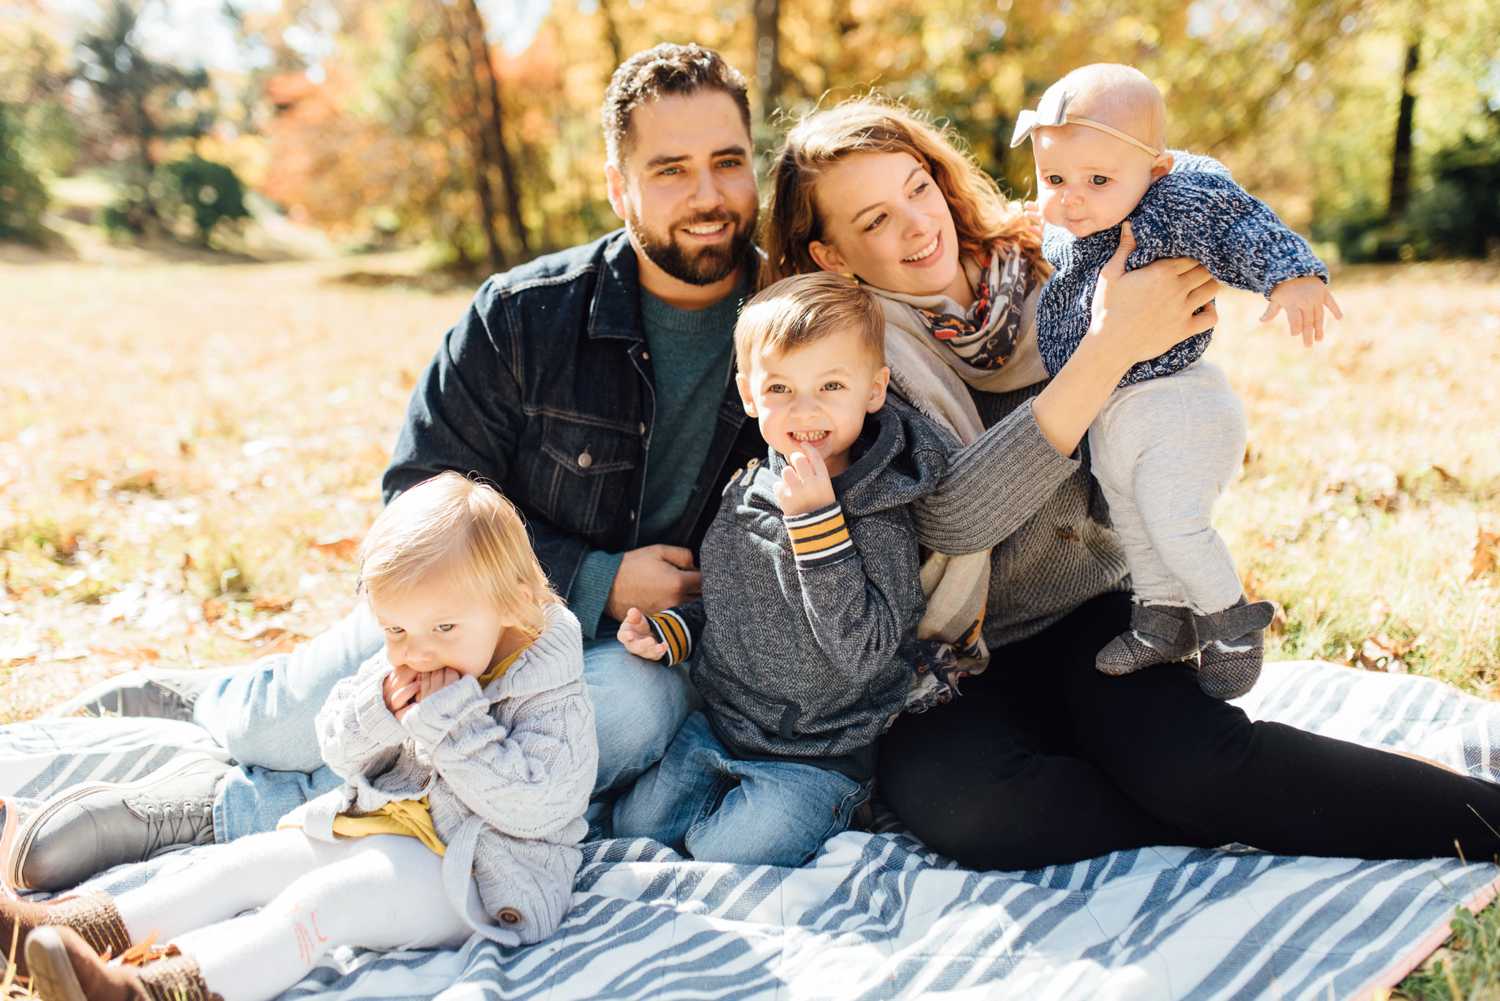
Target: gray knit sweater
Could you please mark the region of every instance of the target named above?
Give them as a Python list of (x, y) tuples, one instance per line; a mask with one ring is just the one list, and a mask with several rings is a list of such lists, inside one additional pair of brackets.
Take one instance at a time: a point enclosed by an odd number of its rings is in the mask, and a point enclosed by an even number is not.
[[(903, 652), (922, 613), (918, 545), (957, 555), (998, 546), (993, 564), (1030, 573), (1033, 561), (1016, 559), (1007, 547), (1058, 494), (1059, 485), (1076, 475), (1077, 461), (1058, 454), (1042, 435), (1026, 403), (965, 448), (926, 417), (894, 398), (868, 420), (849, 469), (834, 480), (835, 504), (794, 518), (783, 517), (772, 492), (785, 463), (777, 453), (733, 479), (702, 547), (703, 600), (651, 618), (674, 663), (692, 659), (692, 675), (718, 737), (738, 756), (800, 760), (836, 769), (860, 780), (869, 777), (875, 741), (903, 707), (911, 679), (910, 658)], [(1009, 596), (992, 590), (985, 635), (997, 621), (997, 604)], [(994, 579), (1009, 589), (1009, 576)]]
[[(547, 605), (545, 629), (504, 674), (481, 690), (475, 678), (465, 677), (416, 704), (398, 721), (385, 705), (380, 685), (391, 668), (383, 650), (334, 687), (317, 718), (317, 733), (324, 761), (348, 784), (306, 804), (299, 820), (309, 836), (333, 841), (332, 820), (343, 811), (372, 812), (388, 802), (428, 796), (435, 829), (446, 847), (442, 870), (445, 893), (476, 931), (503, 944), (533, 943), (550, 936), (567, 912), (587, 826), (582, 817), (596, 777), (598, 752), (593, 710), (582, 677), (582, 640), (577, 618), (561, 602)], [(471, 882), (477, 885), (485, 914), (474, 914), (466, 908)]]

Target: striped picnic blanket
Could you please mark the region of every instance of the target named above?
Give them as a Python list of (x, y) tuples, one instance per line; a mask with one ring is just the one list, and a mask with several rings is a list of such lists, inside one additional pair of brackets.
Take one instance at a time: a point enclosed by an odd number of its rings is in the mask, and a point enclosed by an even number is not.
[[(571, 913), (553, 939), (532, 948), (504, 949), (475, 938), (458, 951), (393, 953), (340, 951), (284, 996), (298, 998), (566, 999), (1041, 998), (1367, 998), (1374, 987), (1392, 984), (1441, 941), (1456, 907), (1485, 904), (1500, 884), (1500, 866), (1447, 860), (1384, 862), (1275, 856), (1244, 849), (1149, 848), (1039, 870), (981, 873), (963, 870), (906, 835), (849, 832), (832, 839), (814, 862), (799, 870), (688, 862), (647, 839), (599, 841), (588, 846)], [(1500, 708), (1431, 681), (1303, 662), (1268, 665), (1260, 685), (1240, 703), (1250, 713), (1351, 740), (1409, 750), (1500, 781)], [(0, 728), (0, 795), (41, 799), (80, 780), (130, 778), (160, 765), (180, 748), (211, 746), (199, 729), (178, 722), (113, 719), (26, 723)], [(115, 869), (91, 881), (96, 888), (121, 891), (218, 849), (207, 846)]]

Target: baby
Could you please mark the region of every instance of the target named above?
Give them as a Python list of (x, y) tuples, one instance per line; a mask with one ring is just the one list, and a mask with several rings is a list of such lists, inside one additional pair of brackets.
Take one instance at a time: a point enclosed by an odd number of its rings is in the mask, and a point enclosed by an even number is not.
[[(1136, 243), (1126, 263), (1131, 269), (1165, 257), (1195, 258), (1225, 284), (1261, 293), (1270, 300), (1262, 322), (1285, 310), (1291, 331), (1309, 346), (1324, 335), (1324, 309), (1342, 317), (1326, 286), (1327, 270), (1303, 241), (1210, 159), (1166, 151), (1166, 108), (1160, 92), (1142, 73), (1125, 65), (1095, 64), (1073, 71), (1046, 90), (1036, 111), (1022, 111), (1010, 145), (1032, 139), (1041, 213), (1046, 224), (1043, 251), (1055, 270), (1038, 304), (1038, 346), (1050, 375), (1059, 371), (1091, 326), (1090, 305), (1101, 268), (1118, 249), (1124, 226)], [(1248, 603), (1228, 549), (1211, 524), (1211, 508), (1243, 459), (1246, 435), (1243, 412), (1221, 370), (1200, 360), (1212, 331), (1189, 338), (1162, 355), (1131, 368), (1087, 435), (1092, 465), (1125, 552), (1135, 592), (1131, 627), (1100, 650), (1095, 664), (1103, 672), (1120, 676), (1163, 661), (1197, 660), (1202, 690), (1217, 698), (1235, 698), (1251, 689), (1262, 667), (1264, 631), (1274, 611), (1269, 602)]]

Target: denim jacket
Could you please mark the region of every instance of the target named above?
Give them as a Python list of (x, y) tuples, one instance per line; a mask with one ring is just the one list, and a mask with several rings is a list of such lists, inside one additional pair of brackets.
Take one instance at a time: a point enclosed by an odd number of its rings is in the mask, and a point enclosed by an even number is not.
[(646, 460), (654, 413), (653, 373), (641, 323), (638, 259), (623, 229), (592, 243), (547, 255), (485, 280), (465, 315), (448, 333), (416, 386), (382, 486), (385, 499), (445, 469), (480, 475), (495, 485), (522, 511), (544, 570), (557, 593), (568, 601), (581, 561), (589, 549), (620, 552), (653, 542), (698, 549), (729, 473), (765, 451), (755, 424), (746, 417), (730, 375), (704, 467), (683, 473), (697, 478), (685, 513), (663, 538), (638, 539)]

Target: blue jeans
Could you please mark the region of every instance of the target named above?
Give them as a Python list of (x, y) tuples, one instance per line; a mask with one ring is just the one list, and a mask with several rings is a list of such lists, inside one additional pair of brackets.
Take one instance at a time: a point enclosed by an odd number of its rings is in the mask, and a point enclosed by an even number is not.
[(721, 745), (701, 711), (688, 716), (660, 762), (648, 771), (616, 802), (613, 819), (615, 835), (651, 837), (697, 860), (798, 868), (813, 857), (827, 839), (847, 829), (855, 810), (869, 797), (871, 784), (856, 781), (836, 771), (802, 763), (736, 759)]
[[(289, 653), (267, 656), (216, 681), (195, 702), (194, 719), (214, 736), (239, 764), (220, 784), (214, 806), (214, 836), (220, 842), (273, 829), (280, 818), (311, 798), (340, 785), (342, 781), (322, 763), (315, 732), (315, 718), (332, 687), (380, 649), (383, 634), (363, 603), (336, 625)], [(600, 754), (595, 794), (620, 790), (659, 759), (696, 701), (696, 694), (684, 671), (634, 657), (612, 638), (584, 642), (584, 677), (594, 704)]]

